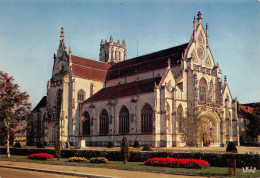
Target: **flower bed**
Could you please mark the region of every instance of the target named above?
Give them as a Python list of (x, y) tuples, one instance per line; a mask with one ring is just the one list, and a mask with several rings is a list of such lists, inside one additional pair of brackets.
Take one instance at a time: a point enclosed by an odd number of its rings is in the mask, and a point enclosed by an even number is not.
[(38, 153), (34, 154), (30, 154), (27, 158), (37, 160), (45, 160), (49, 159), (54, 158), (54, 156), (50, 154), (44, 153)]
[(86, 158), (82, 157), (71, 157), (67, 160), (70, 162), (88, 162), (88, 160)]
[(109, 160), (104, 157), (96, 157), (94, 158), (90, 158), (90, 161), (88, 162), (93, 163), (107, 163), (108, 161)]
[(210, 163), (209, 165), (208, 161), (197, 159), (185, 159), (167, 158), (150, 158), (152, 159), (148, 159), (145, 161), (144, 162), (145, 165), (154, 166), (174, 167), (181, 168), (190, 168), (201, 169), (205, 169), (210, 167)]

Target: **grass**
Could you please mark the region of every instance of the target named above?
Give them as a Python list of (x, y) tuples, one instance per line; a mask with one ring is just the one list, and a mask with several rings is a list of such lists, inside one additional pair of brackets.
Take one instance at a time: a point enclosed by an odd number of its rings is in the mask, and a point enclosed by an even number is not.
[[(155, 172), (173, 174), (193, 175), (208, 176), (230, 176), (227, 171), (227, 168), (215, 167), (211, 167), (208, 169), (200, 170), (202, 169), (193, 169), (177, 168), (159, 167), (147, 166), (145, 165), (141, 162), (129, 162), (126, 164), (122, 164), (122, 162), (116, 161), (110, 161), (107, 163), (100, 163), (98, 164), (90, 163), (68, 162), (68, 159), (62, 158), (58, 161), (55, 159), (45, 161), (41, 160), (35, 160), (27, 159), (26, 156), (20, 156), (12, 155), (10, 159), (9, 157), (8, 159), (6, 155), (0, 155), (0, 160), (13, 161), (18, 161), (35, 163), (50, 164), (62, 165), (75, 166), (96, 167), (103, 168), (107, 168), (125, 170), (144, 171), (151, 172)], [(256, 173), (244, 173), (243, 174), (242, 169), (237, 169), (237, 172), (236, 177), (259, 177), (260, 175), (260, 170), (257, 170)]]

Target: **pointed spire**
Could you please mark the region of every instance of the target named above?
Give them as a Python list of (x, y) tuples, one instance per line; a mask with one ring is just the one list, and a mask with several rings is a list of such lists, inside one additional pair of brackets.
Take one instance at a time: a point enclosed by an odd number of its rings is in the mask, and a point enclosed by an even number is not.
[(69, 45), (69, 54), (71, 54), (72, 53), (71, 48)]
[(206, 25), (206, 45), (207, 49), (209, 47), (208, 40), (208, 36), (209, 38), (208, 33), (208, 22)]
[(227, 78), (225, 74), (224, 79), (224, 83), (227, 83)]
[(171, 61), (169, 57), (168, 60), (168, 67), (166, 68), (170, 69), (171, 67)]
[(194, 32), (196, 29), (196, 17), (194, 16), (193, 24), (194, 26)]
[(199, 11), (197, 15), (198, 24), (201, 24), (202, 17), (202, 13)]
[(113, 38), (111, 34), (110, 38), (110, 42), (113, 42)]
[(62, 41), (64, 41), (64, 30), (62, 26), (61, 29), (60, 34), (61, 32), (60, 39)]

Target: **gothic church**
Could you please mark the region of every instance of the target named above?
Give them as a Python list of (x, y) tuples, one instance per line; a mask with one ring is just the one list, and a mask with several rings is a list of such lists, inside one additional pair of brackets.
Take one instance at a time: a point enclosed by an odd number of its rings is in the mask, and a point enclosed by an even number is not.
[(192, 36), (187, 43), (167, 49), (127, 60), (126, 49), (126, 42), (114, 41), (112, 35), (109, 41), (101, 39), (99, 61), (73, 55), (70, 47), (68, 51), (64, 39), (64, 31), (61, 27), (60, 45), (54, 57), (52, 76), (47, 85), (47, 94), (32, 111), (33, 119), (32, 133), (34, 143), (40, 142), (52, 145), (58, 139), (63, 142), (68, 142), (72, 145), (84, 147), (89, 146), (106, 146), (110, 140), (120, 144), (123, 136), (127, 136), (131, 146), (136, 139), (141, 145), (147, 144), (157, 147), (178, 147), (185, 146), (181, 138), (183, 124), (180, 119), (185, 116), (186, 111), (193, 107), (199, 108), (200, 112), (199, 118), (203, 120), (204, 127), (203, 140), (199, 145), (203, 146), (207, 142), (213, 147), (224, 146), (229, 140), (239, 144), (237, 108), (237, 101), (232, 99), (226, 77), (222, 80), (222, 74), (218, 62), (216, 65), (209, 47), (208, 23), (205, 30), (202, 24), (202, 15), (199, 11), (196, 20), (194, 16)]

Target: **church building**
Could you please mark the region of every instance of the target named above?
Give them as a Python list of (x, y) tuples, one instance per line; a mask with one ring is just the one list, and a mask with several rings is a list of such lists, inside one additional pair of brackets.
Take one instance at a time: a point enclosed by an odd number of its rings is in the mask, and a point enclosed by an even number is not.
[(198, 11), (197, 20), (194, 16), (193, 31), (190, 39), (184, 44), (127, 60), (125, 40), (114, 42), (112, 35), (108, 41), (102, 39), (100, 45), (99, 61), (73, 55), (71, 49), (65, 46), (64, 31), (62, 27), (58, 52), (53, 56), (54, 61), (51, 79), (47, 82), (47, 94), (32, 111), (33, 119), (32, 129), (34, 143), (40, 142), (52, 145), (58, 139), (63, 142), (68, 142), (72, 145), (84, 147), (89, 146), (107, 146), (109, 140), (119, 144), (124, 136), (128, 137), (129, 144), (133, 145), (136, 140), (142, 145), (148, 144), (157, 147), (181, 147), (186, 145), (181, 139), (185, 125), (182, 121), (189, 109), (198, 108), (203, 130), (203, 138), (198, 145), (216, 147), (226, 145), (229, 140), (239, 144), (239, 135), (237, 111), (237, 101), (233, 99), (229, 89), (226, 76), (222, 79), (222, 74), (218, 62), (216, 65), (209, 46), (208, 23), (205, 30), (202, 24), (202, 14)]

